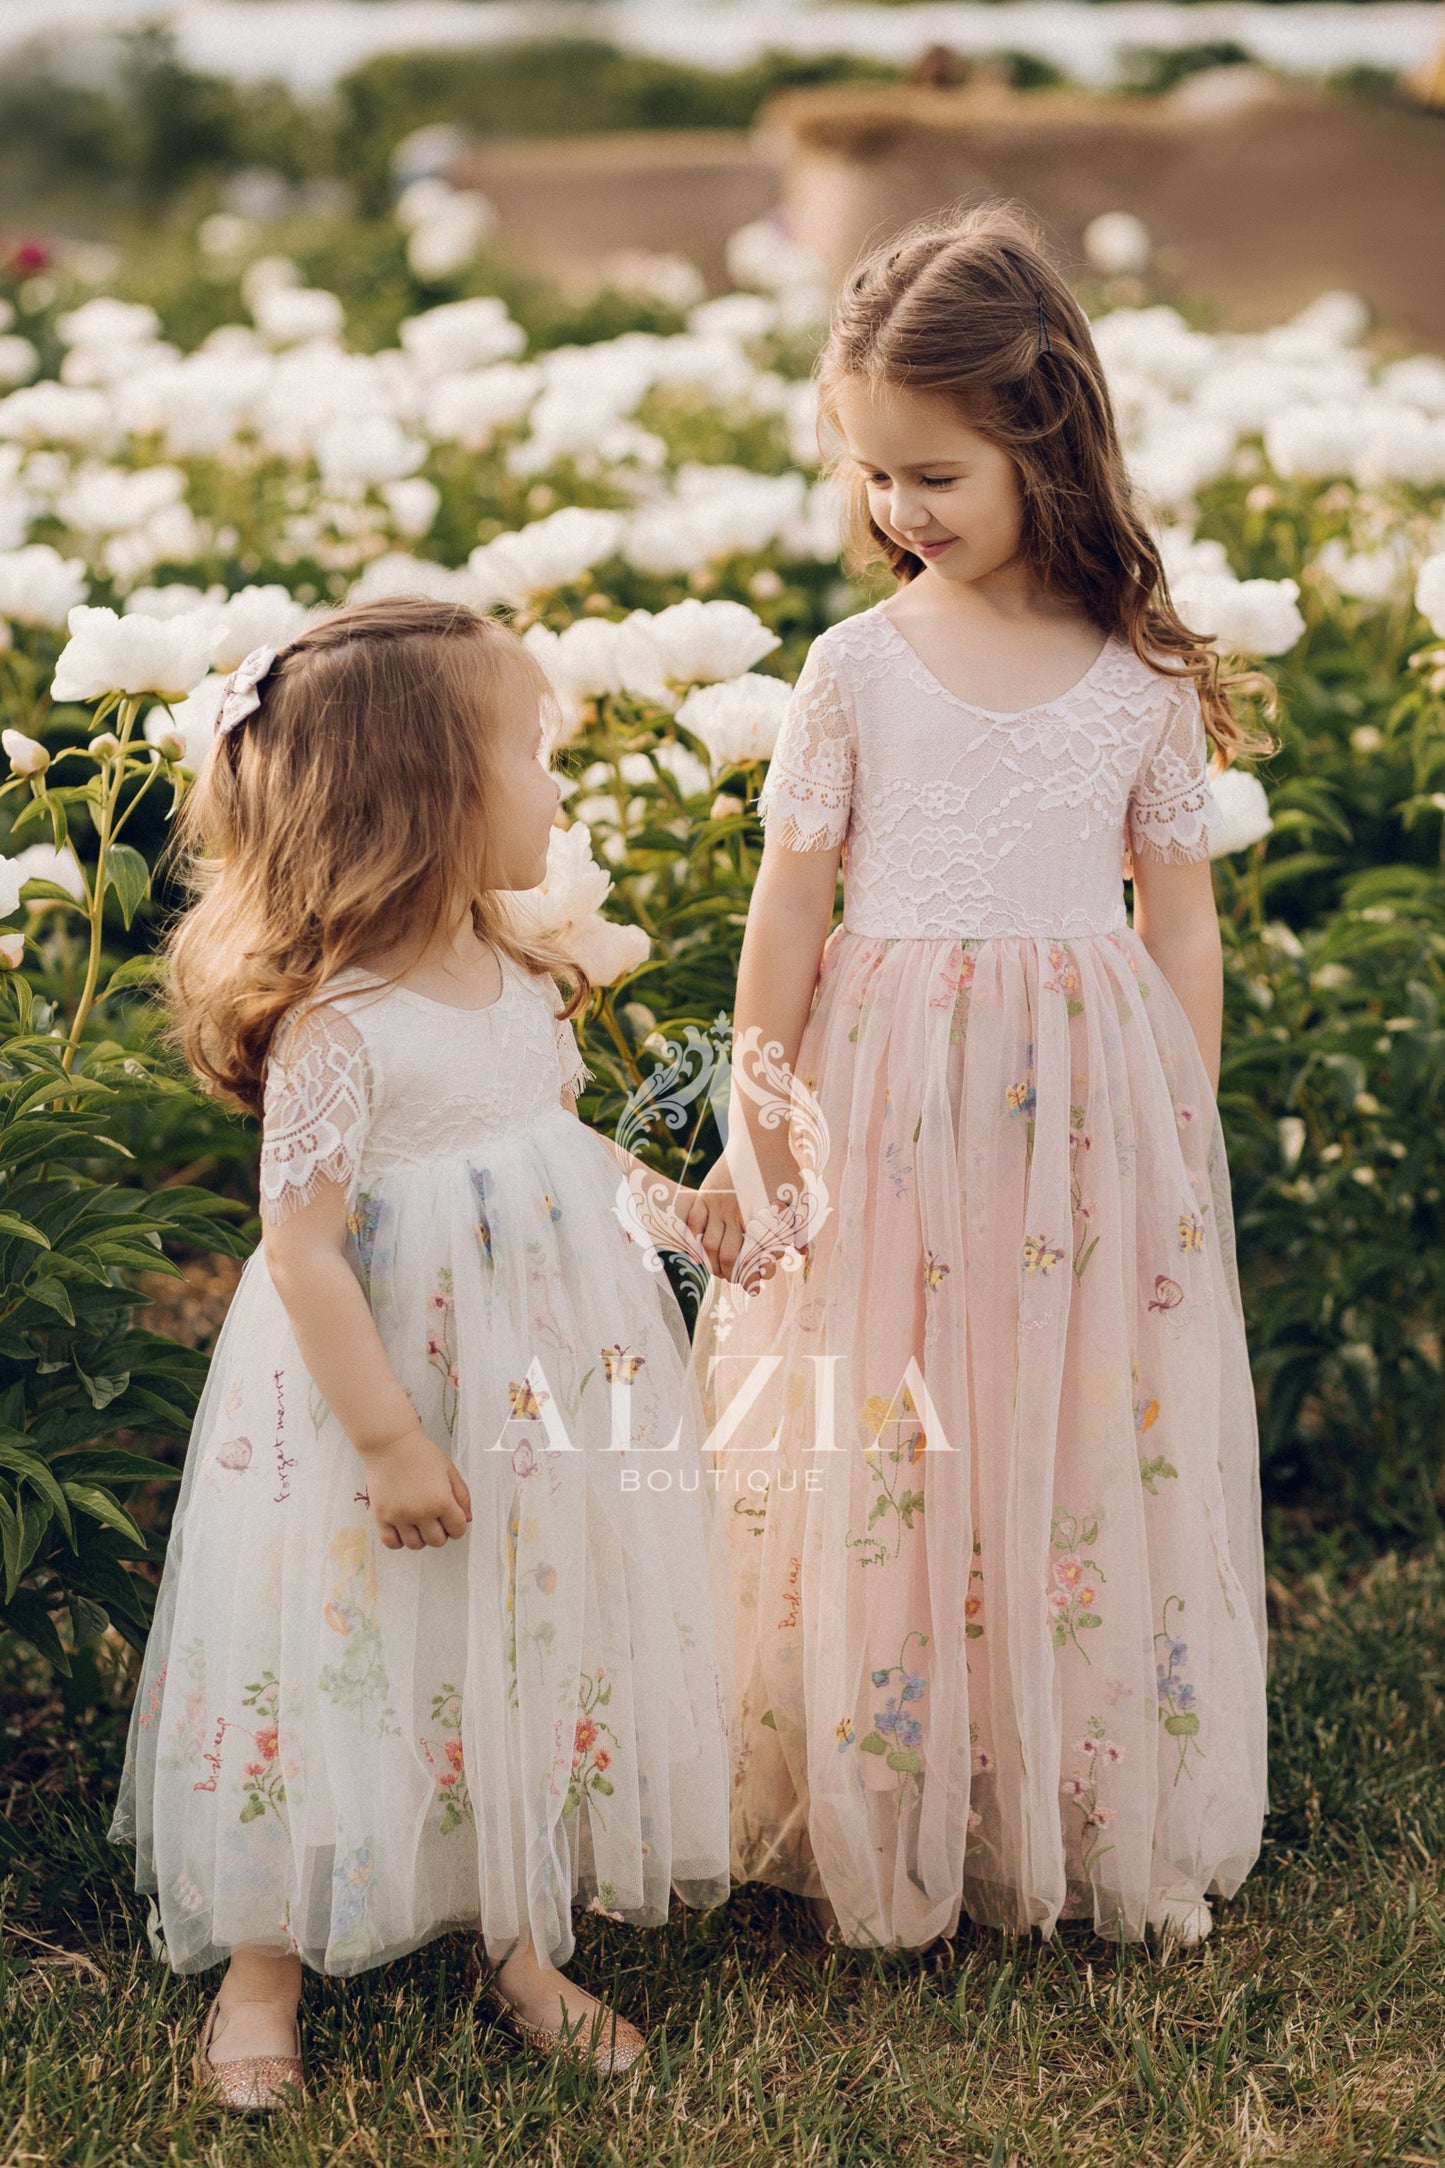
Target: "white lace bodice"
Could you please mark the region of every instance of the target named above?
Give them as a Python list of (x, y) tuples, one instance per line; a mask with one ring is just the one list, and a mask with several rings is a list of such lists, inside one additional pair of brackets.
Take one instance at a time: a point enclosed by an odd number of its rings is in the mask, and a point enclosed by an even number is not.
[(400, 986), (378, 987), (362, 973), (348, 973), (332, 999), (284, 1018), (273, 1043), (266, 1080), (260, 1179), (262, 1217), (275, 1222), (312, 1200), (325, 1180), (351, 1191), (420, 1163), (486, 1151), (505, 1133), (524, 1130), (561, 1108), (561, 1091), (578, 1090), (588, 1077), (570, 1022), (557, 1014), (562, 998), (554, 981), (534, 976), (503, 954), (501, 994), (484, 1010), (461, 1010)]
[(1207, 741), (1193, 683), (1169, 681), (1140, 661), (1125, 642), (1111, 637), (1082, 679), (1056, 700), (1013, 714), (992, 713), (965, 702), (942, 686), (880, 605), (829, 628), (814, 642), (799, 680), (759, 800), (759, 815), (794, 849), (846, 845), (844, 926), (872, 937), (935, 938), (1108, 933), (1126, 925), (1122, 882), (1141, 848), (1182, 860), (1208, 856), (1208, 820), (1218, 817), (1206, 769)]

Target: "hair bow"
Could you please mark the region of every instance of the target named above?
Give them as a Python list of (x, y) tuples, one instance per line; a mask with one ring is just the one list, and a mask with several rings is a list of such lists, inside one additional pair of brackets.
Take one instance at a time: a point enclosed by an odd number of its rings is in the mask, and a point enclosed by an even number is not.
[(277, 661), (277, 651), (268, 646), (261, 646), (249, 652), (224, 681), (223, 696), (217, 718), (216, 732), (219, 737), (225, 735), (258, 710), (261, 704), (261, 685)]

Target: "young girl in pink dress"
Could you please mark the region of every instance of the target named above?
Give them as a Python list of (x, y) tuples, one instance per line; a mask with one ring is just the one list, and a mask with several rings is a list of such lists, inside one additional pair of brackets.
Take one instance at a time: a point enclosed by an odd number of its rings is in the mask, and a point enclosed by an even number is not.
[[(848, 1944), (923, 1946), (969, 1916), (1013, 1931), (1085, 1916), (1108, 1936), (1200, 1938), (1256, 1858), (1266, 1803), (1263, 1579), (1254, 1406), (1234, 1259), (1230, 1192), (1216, 1098), (1222, 969), (1209, 861), (1207, 752), (1253, 750), (1219, 686), (1215, 657), (1171, 609), (1156, 550), (1132, 502), (1102, 373), (1084, 313), (1020, 227), (987, 211), (878, 252), (845, 285), (821, 366), (821, 390), (864, 541), (892, 567), (898, 591), (819, 637), (807, 660), (759, 803), (767, 834), (738, 973), (734, 1077), (754, 1034), (794, 1073), (795, 1121), (770, 1128), (740, 1090), (731, 1151), (705, 1184), (726, 1199), (750, 1147), (768, 1197), (796, 1188), (810, 1139), (823, 1206), (786, 1269), (746, 1292), (736, 1206), (694, 1340), (694, 1361), (718, 1435), (715, 1467), (736, 1610), (733, 1872), (803, 1893)], [(846, 873), (842, 925), (829, 933), (841, 852)]]

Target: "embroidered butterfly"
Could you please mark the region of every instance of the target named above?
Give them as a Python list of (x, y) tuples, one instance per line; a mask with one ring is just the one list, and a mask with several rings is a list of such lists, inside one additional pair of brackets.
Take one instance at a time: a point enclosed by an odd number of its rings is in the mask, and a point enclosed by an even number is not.
[(1022, 1254), (1023, 1269), (1027, 1272), (1049, 1273), (1063, 1260), (1063, 1249), (1049, 1245), (1043, 1236), (1029, 1235), (1024, 1240)]
[(844, 1752), (856, 1740), (856, 1732), (853, 1720), (850, 1715), (839, 1721), (835, 1726), (835, 1735), (837, 1739), (839, 1753)]
[(950, 1271), (950, 1266), (940, 1260), (929, 1250), (924, 1250), (924, 1285), (927, 1290), (933, 1291), (939, 1288)]
[(1134, 1411), (1136, 1430), (1140, 1435), (1150, 1429), (1158, 1418), (1160, 1410), (1158, 1401), (1152, 1398), (1136, 1402)]
[(610, 1382), (619, 1378), (630, 1382), (644, 1364), (645, 1356), (630, 1354), (620, 1343), (600, 1349), (601, 1359), (605, 1378)]
[(1156, 1276), (1154, 1283), (1154, 1297), (1148, 1303), (1148, 1310), (1166, 1312), (1178, 1306), (1183, 1301), (1183, 1290), (1179, 1283), (1162, 1274)]
[(542, 1411), (536, 1395), (529, 1381), (509, 1381), (510, 1411), (512, 1420), (540, 1419)]
[(1204, 1248), (1204, 1227), (1199, 1217), (1194, 1214), (1181, 1214), (1178, 1223), (1180, 1249), (1186, 1252), (1197, 1252)]

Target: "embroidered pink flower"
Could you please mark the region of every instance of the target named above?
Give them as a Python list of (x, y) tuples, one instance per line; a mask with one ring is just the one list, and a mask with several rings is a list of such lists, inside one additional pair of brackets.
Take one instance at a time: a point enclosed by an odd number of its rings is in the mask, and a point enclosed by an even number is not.
[(1100, 1829), (1106, 1829), (1111, 1826), (1115, 1819), (1115, 1810), (1097, 1805), (1088, 1816), (1088, 1825)]
[(577, 1722), (574, 1739), (574, 1755), (585, 1755), (595, 1743), (599, 1735), (597, 1724), (590, 1718), (584, 1717)]
[(1053, 1569), (1054, 1578), (1060, 1587), (1071, 1591), (1076, 1588), (1083, 1576), (1085, 1566), (1076, 1554), (1066, 1554), (1055, 1561)]
[(1064, 1780), (1061, 1788), (1067, 1797), (1076, 1801), (1083, 1800), (1090, 1788), (1088, 1782), (1081, 1776), (1075, 1775)]
[(268, 1727), (258, 1731), (254, 1734), (256, 1747), (264, 1762), (268, 1763), (276, 1758), (278, 1747), (278, 1731), (276, 1727)]

